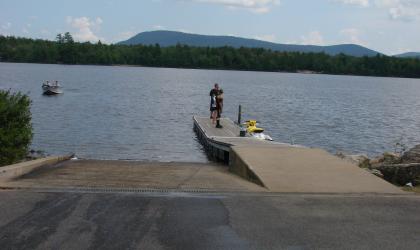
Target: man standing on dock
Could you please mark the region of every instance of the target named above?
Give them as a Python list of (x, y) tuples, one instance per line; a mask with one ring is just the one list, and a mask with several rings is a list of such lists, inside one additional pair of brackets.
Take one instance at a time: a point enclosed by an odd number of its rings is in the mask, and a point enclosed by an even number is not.
[(212, 119), (212, 123), (215, 124), (216, 122), (217, 115), (216, 102), (216, 98), (218, 94), (219, 90), (219, 86), (216, 82), (213, 89), (211, 89), (210, 94), (211, 99), (210, 102), (210, 118)]
[(220, 123), (221, 114), (223, 109), (223, 89), (220, 89), (216, 97), (216, 105), (217, 117), (217, 121), (216, 128), (223, 128), (223, 127)]

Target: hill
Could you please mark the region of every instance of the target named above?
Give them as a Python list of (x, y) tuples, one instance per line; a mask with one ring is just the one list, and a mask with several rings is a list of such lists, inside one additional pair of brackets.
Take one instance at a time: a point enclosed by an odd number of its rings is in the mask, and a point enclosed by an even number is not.
[(420, 60), (420, 52), (408, 52), (406, 53), (395, 55), (395, 57), (406, 58), (419, 58)]
[(305, 45), (283, 44), (279, 44), (260, 40), (236, 37), (232, 36), (225, 36), (203, 35), (193, 34), (171, 31), (150, 31), (140, 33), (124, 41), (117, 43), (123, 45), (136, 45), (140, 44), (145, 45), (151, 45), (158, 44), (163, 47), (173, 46), (177, 44), (182, 44), (199, 47), (217, 47), (230, 46), (236, 48), (242, 47), (270, 49), (274, 51), (295, 52), (324, 52), (330, 55), (336, 55), (340, 53), (352, 56), (376, 56), (379, 52), (369, 49), (359, 45), (351, 44), (344, 44), (327, 46)]

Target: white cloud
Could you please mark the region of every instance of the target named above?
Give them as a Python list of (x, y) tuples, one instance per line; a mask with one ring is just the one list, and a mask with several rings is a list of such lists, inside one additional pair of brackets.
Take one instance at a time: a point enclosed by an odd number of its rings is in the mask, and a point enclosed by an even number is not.
[(265, 13), (270, 11), (273, 6), (278, 5), (280, 4), (280, 0), (189, 0), (189, 1), (201, 3), (219, 4), (227, 7), (230, 9), (246, 9), (251, 11), (255, 13)]
[(76, 33), (72, 34), (75, 39), (75, 40), (84, 41), (91, 41), (95, 42), (99, 40), (104, 40), (103, 38), (99, 38), (94, 32), (96, 32), (100, 30), (100, 26), (103, 22), (103, 20), (99, 17), (98, 17), (94, 20), (90, 20), (90, 18), (86, 17), (82, 17), (74, 18), (70, 16), (66, 17), (66, 21), (72, 28), (76, 29)]
[(370, 3), (369, 4), (369, 0), (333, 0), (336, 2), (340, 2), (346, 4), (355, 5), (363, 7), (368, 7)]
[(322, 35), (319, 31), (311, 31), (310, 33), (301, 37), (301, 44), (306, 45), (325, 45), (324, 39)]
[(155, 30), (163, 30), (166, 28), (164, 26), (160, 25), (154, 25), (153, 28)]
[(275, 42), (276, 40), (276, 36), (273, 34), (266, 34), (268, 35), (255, 36), (255, 39), (266, 41), (271, 42)]
[(117, 37), (114, 42), (118, 42), (126, 40), (132, 37), (137, 34), (137, 32), (131, 31), (126, 31), (119, 33)]
[(420, 19), (420, 1), (418, 0), (375, 0), (375, 4), (379, 7), (386, 8), (388, 11), (390, 18), (394, 20), (411, 21)]
[(1, 28), (3, 30), (9, 30), (11, 26), (11, 23), (9, 22), (7, 22), (3, 24), (2, 23)]
[(420, 20), (420, 0), (331, 0), (331, 1), (340, 3), (344, 4), (348, 4), (355, 5), (363, 7), (367, 7), (371, 6), (371, 7), (383, 9), (387, 11), (389, 16), (393, 20), (398, 20), (407, 21)]
[(357, 44), (359, 45), (366, 46), (366, 43), (364, 42), (360, 39), (361, 31), (355, 28), (345, 28), (347, 29), (343, 29), (340, 31), (340, 35), (344, 36), (346, 40), (343, 42), (348, 43)]

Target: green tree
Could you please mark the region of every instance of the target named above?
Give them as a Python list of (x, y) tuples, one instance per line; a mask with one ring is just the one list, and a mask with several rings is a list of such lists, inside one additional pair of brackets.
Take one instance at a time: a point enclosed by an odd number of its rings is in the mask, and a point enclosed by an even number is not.
[(74, 40), (72, 36), (69, 32), (67, 32), (64, 34), (64, 38), (63, 38), (65, 43), (74, 43)]
[(60, 32), (58, 35), (57, 33), (56, 40), (58, 43), (64, 43), (64, 38), (62, 34)]
[(75, 42), (70, 32), (63, 34), (58, 34), (56, 42), (23, 38), (9, 37), (0, 36), (0, 56), (2, 61), (22, 62), (81, 64), (100, 64), (104, 65), (115, 64), (127, 64), (144, 66), (201, 68), (270, 71), (280, 71), (295, 72), (301, 70), (309, 70), (329, 74), (341, 74), (387, 76), (420, 78), (420, 59), (390, 57), (383, 55), (379, 55), (371, 57), (356, 57), (340, 54), (334, 56), (322, 53), (279, 52), (258, 48), (209, 47), (194, 47), (181, 44), (168, 47), (161, 47), (157, 44), (153, 45), (134, 45), (130, 46), (114, 44), (110, 45), (105, 44), (100, 41), (94, 44), (87, 42), (83, 43)]
[(0, 166), (12, 164), (24, 159), (27, 153), (33, 136), (32, 130), (30, 109), (31, 101), (28, 96), (20, 93), (10, 93), (10, 91), (6, 91), (0, 90)]

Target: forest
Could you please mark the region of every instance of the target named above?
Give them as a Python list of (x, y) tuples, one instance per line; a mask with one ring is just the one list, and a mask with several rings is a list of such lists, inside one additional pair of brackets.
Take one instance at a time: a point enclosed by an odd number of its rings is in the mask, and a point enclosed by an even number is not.
[(297, 72), (306, 71), (329, 74), (399, 77), (420, 78), (420, 59), (410, 58), (398, 58), (379, 54), (373, 57), (355, 57), (342, 54), (333, 56), (321, 53), (280, 52), (257, 48), (209, 47), (193, 47), (179, 44), (171, 47), (161, 47), (157, 45), (132, 45), (104, 44), (99, 41), (95, 43), (85, 42), (75, 42), (69, 32), (62, 34), (58, 34), (55, 41), (15, 37), (11, 36), (0, 36), (0, 62), (22, 62), (31, 63), (101, 65), (133, 65), (155, 67), (242, 70), (257, 71), (286, 72)]

